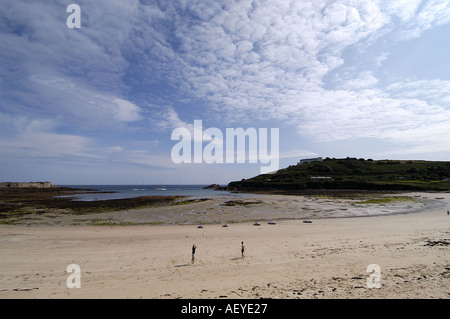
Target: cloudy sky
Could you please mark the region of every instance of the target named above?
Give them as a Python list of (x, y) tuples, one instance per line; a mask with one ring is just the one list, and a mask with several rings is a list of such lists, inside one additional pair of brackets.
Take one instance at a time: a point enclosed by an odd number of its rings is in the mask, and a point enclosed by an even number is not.
[[(226, 183), (259, 174), (261, 163), (230, 164), (174, 163), (170, 153), (177, 141), (171, 140), (172, 130), (182, 127), (192, 130), (194, 120), (202, 120), (203, 129), (217, 128), (225, 134), (227, 128), (279, 128), (280, 168), (295, 164), (299, 159), (313, 156), (404, 159), (450, 160), (450, 2), (417, 0), (352, 0), (322, 1), (318, 0), (226, 1), (157, 1), (107, 0), (33, 1), (3, 0), (0, 12), (0, 181), (22, 181), (49, 180), (56, 184), (193, 184)], [(66, 22), (71, 13), (65, 12), (70, 3), (77, 3), (81, 10), (81, 28), (68, 28)]]

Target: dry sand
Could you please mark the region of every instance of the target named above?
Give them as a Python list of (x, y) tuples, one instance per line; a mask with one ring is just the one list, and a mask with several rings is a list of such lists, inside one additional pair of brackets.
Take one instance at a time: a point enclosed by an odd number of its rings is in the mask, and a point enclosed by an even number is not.
[[(55, 217), (59, 224), (37, 225), (0, 225), (0, 298), (262, 298), (450, 298), (450, 217), (445, 213), (450, 207), (450, 193), (425, 194), (418, 195), (432, 199), (442, 197), (439, 208), (424, 201), (391, 205), (358, 205), (340, 200), (321, 199), (299, 196), (257, 196), (244, 199), (262, 203), (249, 205), (223, 206), (224, 199), (216, 199), (196, 204), (104, 214), (101, 218), (120, 221), (145, 222), (171, 218), (190, 225), (97, 226), (73, 225), (74, 217)], [(67, 266), (74, 263), (80, 266), (81, 288), (67, 288), (66, 281), (69, 275), (66, 271)], [(377, 263), (381, 270), (381, 288), (367, 287), (367, 266)], [(197, 246), (195, 265), (191, 265), (191, 247), (194, 242)], [(419, 210), (412, 213), (370, 216), (379, 213), (405, 212)], [(246, 244), (246, 257), (241, 259), (241, 240)], [(367, 217), (345, 218), (359, 212)], [(261, 226), (253, 226), (251, 219), (261, 220)], [(238, 222), (222, 228), (221, 223), (228, 221)], [(303, 223), (301, 218), (313, 218), (311, 223)], [(205, 223), (204, 228), (196, 228), (196, 222)], [(268, 224), (267, 220), (277, 220), (276, 226)], [(242, 223), (238, 217), (248, 215)]]

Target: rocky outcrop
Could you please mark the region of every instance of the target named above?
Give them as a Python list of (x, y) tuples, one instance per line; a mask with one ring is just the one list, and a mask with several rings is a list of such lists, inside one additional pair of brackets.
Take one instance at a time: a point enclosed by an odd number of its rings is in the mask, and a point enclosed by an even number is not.
[(202, 188), (205, 189), (221, 190), (227, 190), (227, 187), (223, 187), (218, 184), (212, 184), (210, 185)]

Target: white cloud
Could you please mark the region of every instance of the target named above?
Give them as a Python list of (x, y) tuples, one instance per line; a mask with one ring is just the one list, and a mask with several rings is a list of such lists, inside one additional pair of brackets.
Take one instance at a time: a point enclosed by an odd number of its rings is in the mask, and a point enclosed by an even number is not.
[[(0, 112), (0, 123), (2, 138), (0, 141), (0, 150), (3, 156), (10, 158), (33, 158), (40, 161), (46, 161), (49, 163), (57, 163), (61, 165), (76, 161), (82, 163), (88, 163), (108, 166), (112, 163), (116, 165), (120, 164), (123, 168), (136, 165), (151, 168), (160, 168), (173, 169), (177, 167), (170, 159), (170, 155), (155, 155), (151, 154), (155, 147), (155, 143), (129, 143), (130, 145), (122, 146), (118, 145), (110, 146), (106, 143), (100, 143), (92, 138), (78, 135), (59, 133), (55, 132), (60, 124), (54, 121), (42, 119), (31, 119), (26, 117), (6, 115)], [(138, 149), (130, 149), (137, 145)]]
[(15, 154), (15, 156), (51, 158), (60, 157), (68, 155), (73, 156), (89, 158), (100, 158), (91, 149), (92, 142), (90, 138), (68, 134), (58, 134), (51, 131), (58, 125), (51, 120), (31, 119), (21, 116), (13, 116), (4, 114), (0, 114), (0, 125), (9, 127), (9, 132), (3, 131), (0, 146), (3, 154)]
[(142, 154), (138, 152), (127, 152), (125, 156), (121, 157), (122, 163), (134, 165), (138, 165), (149, 168), (155, 168), (174, 169), (179, 168), (170, 158), (169, 156), (162, 156), (146, 154)]
[(119, 98), (115, 98), (111, 101), (115, 104), (116, 107), (113, 107), (112, 111), (114, 115), (115, 118), (122, 122), (131, 122), (139, 120), (141, 118), (140, 113), (141, 109), (139, 107), (132, 103), (128, 101)]
[(284, 151), (280, 153), (279, 158), (282, 159), (295, 158), (297, 159), (305, 157), (311, 157), (320, 155), (316, 153), (308, 150), (300, 149), (293, 149), (295, 150)]
[[(387, 58), (393, 58), (391, 42), (410, 40), (433, 28), (450, 22), (450, 2), (435, 0), (360, 0), (308, 0), (219, 2), (215, 1), (165, 1), (157, 3), (118, 1), (79, 1), (82, 11), (82, 29), (68, 29), (65, 25), (66, 12), (64, 4), (13, 1), (5, 3), (0, 14), (0, 39), (2, 46), (0, 65), (2, 91), (0, 95), (0, 119), (3, 123), (1, 149), (31, 149), (38, 154), (37, 145), (42, 153), (71, 154), (82, 157), (91, 154), (112, 155), (127, 163), (126, 153), (131, 154), (128, 161), (140, 165), (154, 162), (156, 166), (164, 167), (165, 156), (142, 151), (132, 154), (124, 144), (99, 137), (118, 134), (117, 127), (148, 132), (152, 124), (155, 132), (166, 132), (182, 126), (193, 132), (193, 119), (202, 119), (205, 125), (219, 127), (281, 127), (296, 128), (300, 136), (312, 142), (330, 142), (365, 137), (406, 145), (416, 151), (425, 150), (427, 145), (434, 149), (450, 149), (440, 137), (448, 132), (445, 122), (449, 122), (449, 80), (436, 78), (400, 80), (384, 88), (391, 74), (379, 72)], [(299, 156), (304, 153), (294, 136), (290, 151), (281, 151), (281, 156)], [(32, 133), (52, 144), (45, 145), (32, 137)], [(92, 138), (82, 137), (87, 132), (92, 132)], [(350, 52), (359, 56), (349, 57)]]
[(322, 91), (312, 98), (308, 106), (302, 113), (302, 120), (298, 125), (299, 133), (306, 138), (320, 142), (331, 142), (341, 140), (349, 140), (365, 138), (372, 138), (382, 140), (397, 145), (399, 150), (403, 149), (406, 144), (411, 151), (410, 154), (428, 148), (435, 150), (447, 151), (449, 147), (448, 141), (445, 137), (449, 133), (448, 123), (450, 123), (450, 110), (437, 105), (430, 104), (423, 100), (405, 96), (409, 94), (405, 92), (403, 97), (392, 97), (382, 91), (375, 89), (357, 91)]
[(404, 24), (398, 35), (399, 39), (407, 40), (413, 38), (419, 37), (423, 32), (435, 26), (438, 26), (450, 22), (450, 3), (445, 0), (431, 0), (427, 1), (417, 0), (404, 0), (400, 1), (387, 1), (386, 9), (388, 13), (392, 14), (394, 16), (399, 17)]
[(415, 16), (419, 6), (423, 0), (399, 0), (393, 1), (385, 0), (387, 1), (382, 1), (381, 5), (386, 11), (389, 15), (396, 16), (400, 18), (402, 22), (407, 22), (411, 20)]
[[(78, 119), (92, 122), (99, 126), (110, 125), (109, 119), (113, 122), (122, 122), (124, 123), (137, 121), (141, 119), (141, 108), (131, 102), (116, 96), (107, 92), (101, 92), (94, 88), (86, 87), (73, 79), (51, 76), (36, 75), (29, 77), (34, 86), (33, 88), (40, 91), (40, 98), (44, 104), (39, 107), (48, 110), (50, 114), (70, 114), (69, 116), (75, 115)], [(53, 102), (51, 108), (46, 105)]]
[[(210, 10), (207, 22), (203, 19), (186, 24), (183, 19), (174, 19), (174, 28), (181, 50), (175, 56), (170, 67), (166, 61), (152, 61), (152, 71), (157, 64), (160, 69), (170, 68), (167, 79), (178, 86), (188, 89), (189, 94), (211, 105), (209, 116), (214, 112), (220, 112), (227, 123), (243, 123), (250, 113), (255, 120), (279, 119), (288, 116), (285, 109), (291, 109), (294, 101), (302, 100), (309, 89), (316, 90), (321, 86), (323, 76), (342, 65), (344, 61), (340, 55), (346, 47), (357, 42), (380, 29), (389, 20), (374, 3), (359, 2), (354, 5), (345, 2), (329, 3), (321, 1), (287, 2), (278, 3), (266, 2), (260, 5), (254, 6), (247, 2), (226, 6), (225, 10)], [(169, 44), (170, 33), (164, 46), (173, 57), (174, 52)]]
[(356, 90), (365, 89), (374, 87), (378, 83), (378, 79), (374, 76), (372, 72), (368, 71), (365, 71), (359, 74), (354, 71), (350, 71), (350, 72), (337, 75), (337, 78), (333, 81), (336, 83), (336, 87), (340, 89), (353, 91)]
[(428, 102), (433, 105), (439, 105), (445, 107), (450, 105), (450, 81), (440, 80), (424, 80), (400, 82), (389, 85), (386, 89), (393, 97), (397, 98), (420, 99)]
[(158, 128), (164, 130), (172, 130), (176, 128), (186, 128), (193, 133), (193, 128), (194, 128), (193, 124), (188, 123), (180, 119), (178, 114), (175, 109), (171, 106), (165, 106), (163, 110), (156, 114), (152, 119), (152, 123)]

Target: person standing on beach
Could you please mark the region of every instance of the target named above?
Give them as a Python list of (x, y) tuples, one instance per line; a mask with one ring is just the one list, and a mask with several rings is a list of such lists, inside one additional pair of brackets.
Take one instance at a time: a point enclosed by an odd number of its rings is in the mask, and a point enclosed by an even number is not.
[(241, 253), (243, 259), (245, 256), (244, 254), (245, 248), (243, 240), (241, 243)]
[(194, 264), (195, 258), (195, 253), (197, 246), (194, 244), (193, 243), (192, 250), (192, 255), (191, 264)]

